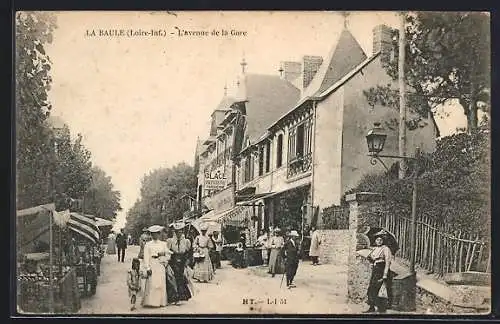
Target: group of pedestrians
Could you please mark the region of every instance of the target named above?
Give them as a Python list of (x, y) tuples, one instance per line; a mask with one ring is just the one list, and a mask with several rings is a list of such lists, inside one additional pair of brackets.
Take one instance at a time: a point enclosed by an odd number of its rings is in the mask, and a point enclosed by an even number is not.
[(258, 239), (258, 243), (262, 252), (263, 263), (268, 266), (268, 273), (275, 277), (276, 274), (282, 274), (286, 275), (287, 287), (288, 289), (296, 287), (293, 281), (297, 271), (301, 254), (301, 247), (300, 236), (296, 230), (292, 230), (287, 233), (283, 233), (278, 227), (271, 231), (273, 234), (269, 236), (266, 232), (262, 232)]
[(125, 257), (125, 253), (129, 239), (124, 232), (124, 229), (121, 229), (116, 235), (114, 231), (110, 232), (107, 243), (107, 248), (106, 252), (111, 255), (118, 254), (118, 262), (124, 262)]
[[(222, 248), (222, 240), (217, 232), (207, 235), (208, 227), (203, 223), (200, 228), (200, 234), (195, 237), (192, 243), (186, 236), (185, 230), (186, 224), (178, 222), (172, 225), (174, 236), (167, 239), (164, 226), (154, 225), (144, 229), (139, 239), (140, 249), (138, 256), (132, 262), (132, 266), (128, 273), (127, 281), (132, 310), (136, 308), (137, 297), (140, 291), (143, 290), (141, 306), (146, 307), (163, 307), (169, 305), (181, 305), (182, 301), (187, 301), (195, 295), (193, 280), (206, 283), (214, 279), (215, 269), (220, 268), (220, 252)], [(145, 284), (141, 284), (142, 279)]]

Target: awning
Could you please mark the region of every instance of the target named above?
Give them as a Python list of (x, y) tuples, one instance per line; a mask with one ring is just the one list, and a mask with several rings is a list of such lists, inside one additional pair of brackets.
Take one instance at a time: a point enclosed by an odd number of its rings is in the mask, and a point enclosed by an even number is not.
[(40, 212), (55, 211), (55, 205), (56, 204), (52, 203), (50, 204), (40, 205), (35, 207), (27, 208), (28, 209), (18, 210), (16, 213), (17, 217), (21, 217), (33, 215), (40, 213)]
[(50, 218), (55, 210), (55, 204), (50, 204), (42, 205), (17, 211), (16, 214), (18, 239), (18, 243), (23, 247), (35, 241), (42, 241), (48, 243), (49, 239), (48, 234), (50, 227)]
[(268, 198), (277, 194), (278, 193), (269, 192), (267, 193), (256, 194), (249, 196), (243, 198), (245, 199), (244, 201), (240, 201), (235, 204), (238, 206), (243, 206), (252, 205), (259, 200)]
[(68, 228), (74, 232), (79, 234), (94, 243), (98, 243), (100, 238), (100, 232), (96, 222), (91, 218), (82, 215), (74, 212), (70, 213), (70, 218), (68, 222)]
[(94, 219), (98, 227), (111, 227), (115, 224), (112, 221), (105, 219), (97, 217), (94, 218)]
[(224, 225), (242, 226), (246, 226), (246, 221), (250, 219), (253, 215), (254, 209), (252, 206), (237, 206), (232, 209), (226, 212), (222, 215), (216, 221)]

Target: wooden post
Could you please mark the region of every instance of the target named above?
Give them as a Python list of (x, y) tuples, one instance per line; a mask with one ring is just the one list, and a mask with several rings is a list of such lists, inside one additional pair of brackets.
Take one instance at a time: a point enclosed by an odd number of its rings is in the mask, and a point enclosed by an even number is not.
[[(399, 155), (406, 158), (406, 100), (405, 93), (406, 89), (405, 84), (405, 76), (404, 72), (405, 60), (405, 15), (403, 11), (400, 14), (399, 43), (398, 74), (399, 92), (400, 96), (399, 101), (400, 114), (399, 127)], [(406, 160), (402, 158), (400, 162), (399, 175), (399, 179), (404, 179), (407, 167)]]
[(54, 313), (54, 299), (53, 288), (54, 284), (53, 279), (53, 218), (53, 213), (51, 210), (49, 213), (49, 267), (49, 311), (50, 313)]
[(417, 163), (416, 169), (412, 180), (413, 184), (412, 205), (411, 217), (412, 221), (411, 234), (411, 246), (410, 251), (411, 249), (410, 260), (410, 269), (411, 273), (415, 273), (415, 265), (416, 243), (416, 233), (417, 223), (416, 219), (417, 197), (417, 189), (418, 165), (418, 159), (420, 152), (418, 146), (415, 151), (415, 156)]

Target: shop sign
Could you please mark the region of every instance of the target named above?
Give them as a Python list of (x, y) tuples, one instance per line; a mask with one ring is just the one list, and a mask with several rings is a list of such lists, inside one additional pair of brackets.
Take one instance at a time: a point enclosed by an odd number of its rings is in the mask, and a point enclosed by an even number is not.
[(216, 171), (205, 171), (204, 176), (204, 184), (205, 190), (221, 190), (225, 189), (228, 183), (228, 179), (225, 174), (225, 173), (218, 170)]

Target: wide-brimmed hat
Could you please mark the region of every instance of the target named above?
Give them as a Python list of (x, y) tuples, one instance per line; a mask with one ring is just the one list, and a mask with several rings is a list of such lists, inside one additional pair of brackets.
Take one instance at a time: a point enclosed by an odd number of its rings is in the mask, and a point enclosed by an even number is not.
[(163, 226), (157, 225), (153, 225), (149, 227), (148, 230), (151, 233), (156, 233), (161, 232), (164, 228)]
[(207, 231), (208, 229), (208, 224), (204, 223), (200, 225), (200, 231)]
[(381, 237), (383, 238), (387, 236), (388, 234), (388, 232), (384, 230), (381, 230), (376, 233), (374, 235), (375, 239), (377, 237)]
[(174, 230), (180, 230), (184, 229), (186, 225), (185, 224), (181, 222), (176, 222), (178, 223), (173, 223), (172, 226)]
[(276, 233), (281, 232), (281, 229), (277, 227), (276, 228), (275, 227), (273, 231)]
[(149, 229), (145, 227), (141, 230), (144, 232), (147, 232), (148, 230)]
[(292, 230), (291, 232), (290, 230), (289, 236), (294, 237), (299, 237), (299, 235), (297, 231), (296, 230)]

